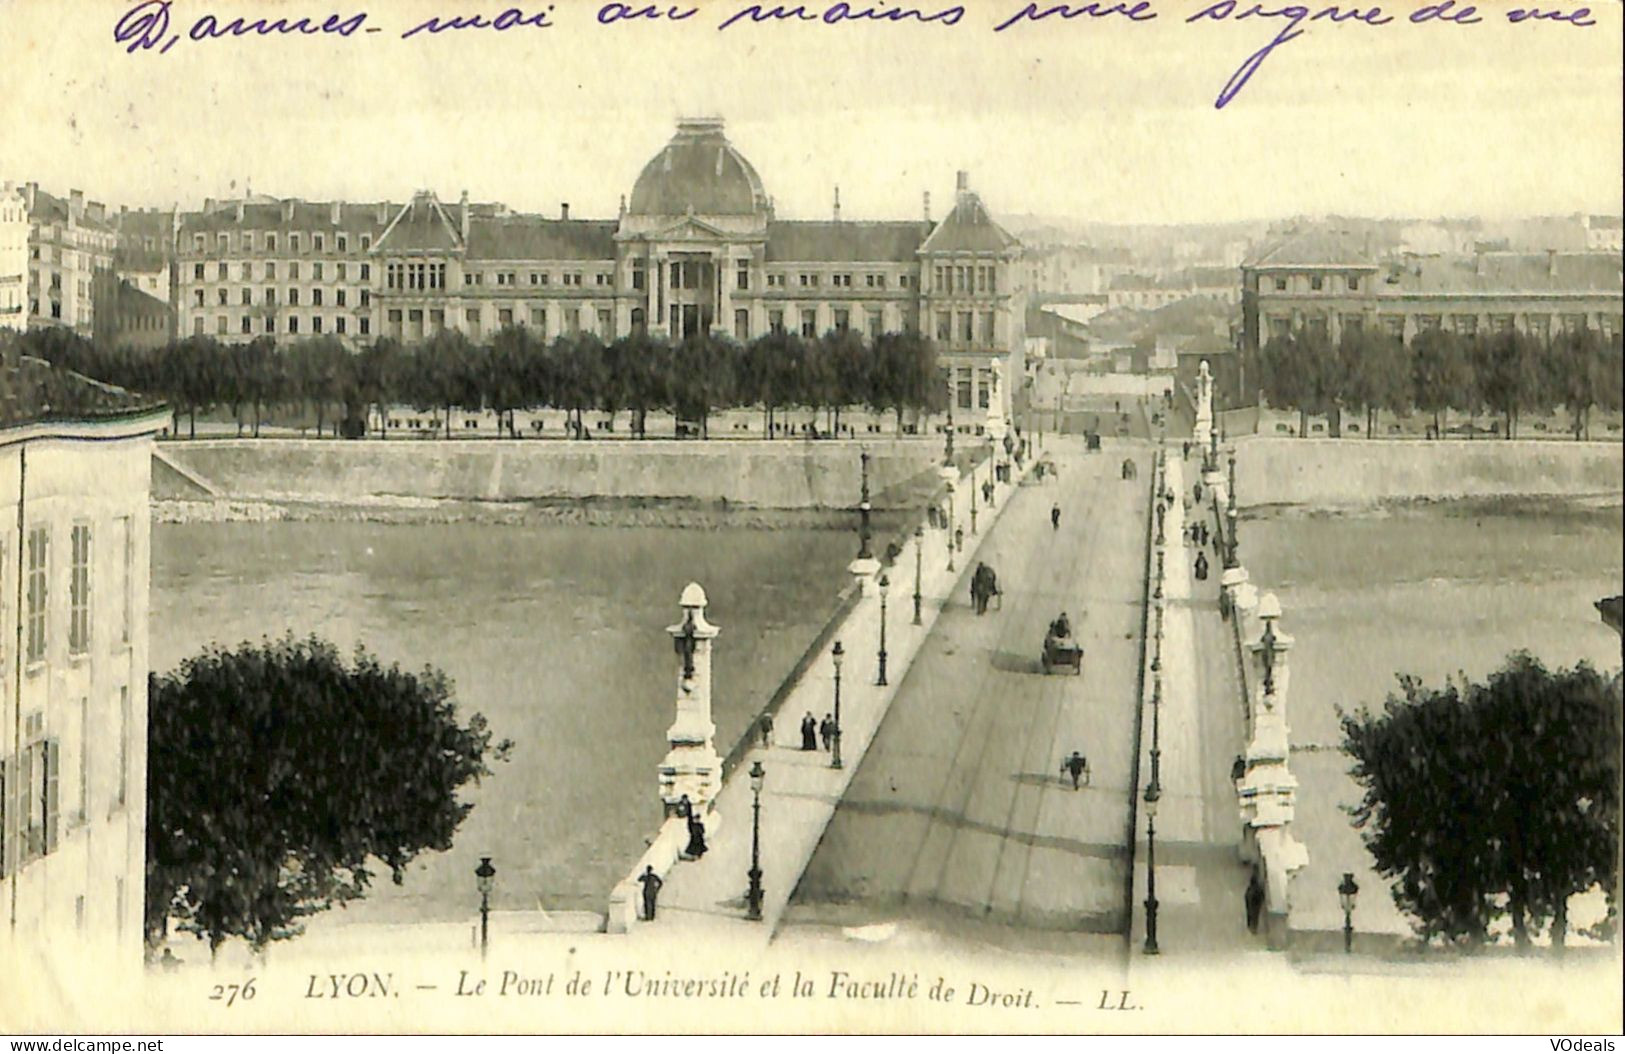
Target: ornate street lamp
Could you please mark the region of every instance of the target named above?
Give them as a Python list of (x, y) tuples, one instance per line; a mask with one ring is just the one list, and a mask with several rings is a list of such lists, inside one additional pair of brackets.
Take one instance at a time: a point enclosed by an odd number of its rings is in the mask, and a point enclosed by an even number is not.
[(864, 560), (873, 559), (870, 547), (870, 515), (871, 509), (869, 485), (869, 467), (870, 455), (865, 448), (860, 454), (861, 469), (860, 532), (860, 550), (857, 559)]
[(1153, 721), (1151, 759), (1151, 781), (1153, 785), (1160, 786), (1160, 706), (1162, 699), (1162, 688), (1160, 671), (1154, 677), (1152, 702), (1153, 714)]
[(922, 593), (922, 570), (924, 529), (923, 525), (917, 525), (914, 535), (916, 547), (916, 578), (913, 596), (914, 606), (913, 625), (922, 625), (921, 611)]
[(1345, 954), (1351, 953), (1353, 934), (1352, 915), (1359, 889), (1352, 873), (1345, 872), (1338, 888), (1339, 898), (1344, 914), (1344, 942)]
[(958, 367), (950, 367), (947, 380), (948, 388), (947, 417), (947, 425), (945, 433), (945, 443), (944, 466), (952, 466), (954, 462), (954, 425), (953, 412), (956, 392), (954, 374)]
[(1147, 817), (1147, 845), (1148, 851), (1147, 866), (1146, 934), (1143, 952), (1148, 955), (1160, 954), (1157, 939), (1157, 919), (1158, 903), (1155, 890), (1155, 818), (1161, 790), (1155, 779), (1146, 786), (1143, 799)]
[(481, 921), (480, 932), (480, 947), (482, 959), (486, 954), (488, 948), (489, 920), (489, 907), (490, 895), (493, 891), (496, 872), (490, 857), (482, 857), (480, 864), (475, 868), (476, 884), (481, 897), (480, 914)]
[(831, 651), (834, 673), (834, 727), (832, 731), (832, 753), (830, 768), (841, 769), (843, 765), (841, 754), (841, 672), (845, 653), (841, 641), (837, 640)]
[(749, 773), (750, 785), (753, 796), (753, 818), (751, 867), (748, 873), (749, 885), (747, 896), (748, 908), (748, 919), (759, 922), (762, 918), (763, 889), (761, 884), (762, 872), (760, 865), (760, 798), (766, 771), (759, 758), (753, 764)]
[(954, 500), (956, 489), (954, 484), (951, 480), (946, 483), (948, 500), (947, 541), (948, 561), (947, 570), (951, 572), (956, 569), (955, 563), (954, 524), (953, 518), (954, 508)]
[(886, 667), (887, 661), (886, 636), (887, 610), (887, 601), (889, 585), (889, 580), (886, 574), (882, 573), (878, 582), (878, 587), (880, 599), (880, 630), (879, 641), (877, 686), (884, 686), (888, 684)]
[(972, 535), (977, 533), (977, 513), (978, 507), (977, 488), (973, 464), (970, 479), (970, 526)]
[(1263, 619), (1265, 624), (1261, 639), (1262, 646), (1261, 653), (1264, 669), (1263, 689), (1266, 697), (1273, 696), (1275, 691), (1273, 672), (1277, 650), (1277, 639), (1274, 629), (1275, 618), (1266, 615)]

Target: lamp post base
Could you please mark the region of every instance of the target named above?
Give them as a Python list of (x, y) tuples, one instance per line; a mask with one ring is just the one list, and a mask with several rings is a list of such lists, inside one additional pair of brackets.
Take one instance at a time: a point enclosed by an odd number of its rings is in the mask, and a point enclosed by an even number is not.
[(762, 910), (763, 890), (761, 885), (762, 871), (758, 868), (753, 868), (748, 873), (750, 885), (747, 895), (748, 908), (746, 917), (751, 921), (762, 921)]

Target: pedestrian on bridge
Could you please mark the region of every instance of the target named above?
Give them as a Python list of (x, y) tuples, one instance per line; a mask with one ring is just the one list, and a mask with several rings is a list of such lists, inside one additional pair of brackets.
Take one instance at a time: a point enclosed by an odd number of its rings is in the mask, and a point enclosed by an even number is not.
[(764, 712), (760, 718), (758, 723), (761, 746), (771, 748), (774, 725), (772, 714)]
[(664, 882), (654, 871), (652, 865), (647, 865), (645, 872), (636, 880), (642, 885), (643, 921), (651, 921), (655, 919), (658, 894)]
[(1070, 775), (1073, 787), (1076, 792), (1080, 787), (1080, 777), (1085, 785), (1088, 781), (1088, 764), (1086, 759), (1079, 751), (1073, 751), (1070, 756), (1063, 760), (1061, 770), (1064, 775)]
[(824, 751), (830, 751), (835, 725), (831, 714), (827, 713), (819, 724), (818, 730)]
[(1050, 516), (1052, 523), (1052, 530), (1058, 530), (1061, 514), (1061, 510), (1059, 504), (1053, 504)]
[(1205, 581), (1208, 576), (1209, 567), (1205, 552), (1199, 551), (1196, 557), (1194, 569), (1196, 581)]
[(806, 751), (812, 751), (817, 749), (817, 721), (809, 710), (801, 721), (800, 726), (802, 739), (801, 750)]

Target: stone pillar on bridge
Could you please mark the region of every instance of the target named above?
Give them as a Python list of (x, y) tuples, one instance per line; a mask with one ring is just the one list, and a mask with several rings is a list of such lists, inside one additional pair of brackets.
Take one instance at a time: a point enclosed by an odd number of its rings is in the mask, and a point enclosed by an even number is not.
[(1208, 362), (1204, 358), (1199, 365), (1196, 387), (1194, 412), (1195, 416), (1192, 439), (1197, 451), (1205, 453), (1208, 447), (1212, 425), (1211, 376)]
[(675, 721), (668, 731), (669, 750), (659, 767), (660, 793), (667, 818), (676, 814), (684, 795), (697, 813), (707, 810), (721, 788), (721, 760), (714, 746), (715, 727), (711, 708), (711, 652), (720, 628), (705, 620), (707, 597), (700, 584), (691, 582), (681, 594), (682, 621), (666, 629), (672, 637), (680, 666)]
[(1259, 923), (1270, 949), (1284, 949), (1288, 942), (1292, 877), (1308, 863), (1308, 851), (1291, 833), (1298, 782), (1289, 767), (1290, 744), (1286, 708), (1288, 676), (1287, 657), (1294, 640), (1276, 627), (1282, 611), (1278, 600), (1272, 592), (1259, 599), (1257, 612), (1264, 626), (1258, 639), (1248, 645), (1255, 661), (1257, 689), (1250, 703), (1244, 773), (1237, 785), (1242, 830), (1241, 859), (1256, 870), (1266, 895)]

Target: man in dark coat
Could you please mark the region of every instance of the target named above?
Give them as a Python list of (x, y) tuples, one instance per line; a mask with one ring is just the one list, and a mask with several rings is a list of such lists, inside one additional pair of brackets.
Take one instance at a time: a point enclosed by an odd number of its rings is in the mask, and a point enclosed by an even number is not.
[(1086, 774), (1088, 769), (1086, 758), (1079, 751), (1073, 751), (1069, 757), (1064, 759), (1061, 767), (1063, 774), (1070, 774), (1074, 790), (1079, 790), (1080, 778)]
[(830, 750), (834, 727), (834, 722), (830, 714), (827, 713), (818, 726), (818, 732), (824, 751)]
[(656, 916), (656, 907), (658, 894), (664, 882), (654, 871), (651, 864), (637, 880), (642, 885), (643, 921), (653, 921)]
[(764, 712), (759, 719), (759, 726), (760, 742), (763, 747), (771, 747), (774, 724), (772, 715)]
[(1061, 514), (1061, 510), (1059, 504), (1054, 504), (1051, 511), (1052, 530), (1058, 530)]
[(817, 749), (817, 722), (809, 710), (802, 720), (800, 725), (802, 738), (801, 750), (806, 751), (812, 751)]
[(1205, 552), (1199, 551), (1196, 557), (1195, 566), (1195, 578), (1199, 581), (1206, 581), (1208, 574), (1208, 563)]
[(1265, 899), (1265, 891), (1260, 881), (1258, 872), (1253, 870), (1244, 898), (1247, 925), (1250, 932), (1257, 934)]
[(696, 860), (703, 856), (707, 849), (704, 826), (699, 816), (692, 811), (687, 820), (687, 826), (689, 837), (689, 842), (682, 855), (687, 859)]

